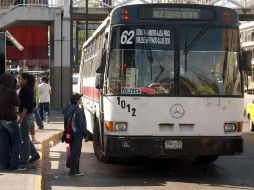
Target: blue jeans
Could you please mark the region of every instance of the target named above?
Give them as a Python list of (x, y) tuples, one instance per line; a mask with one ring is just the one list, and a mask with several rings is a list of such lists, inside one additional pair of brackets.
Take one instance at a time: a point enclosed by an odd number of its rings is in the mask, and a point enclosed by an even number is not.
[(49, 103), (50, 102), (45, 102), (47, 103), (39, 103), (40, 115), (42, 120), (44, 120), (44, 112), (45, 110), (45, 114), (48, 116), (50, 116)]
[(0, 124), (0, 169), (5, 169), (9, 168), (10, 154), (10, 143), (9, 145), (10, 141), (10, 137), (8, 132), (6, 128), (3, 127), (1, 123)]
[(33, 114), (34, 113), (37, 126), (41, 129), (44, 127), (41, 117), (39, 113), (39, 110), (37, 106), (36, 108), (35, 106), (34, 110)]
[(20, 153), (20, 164), (27, 164), (29, 163), (29, 159), (30, 155), (33, 156), (37, 155), (38, 153), (35, 148), (33, 143), (31, 142), (29, 133), (30, 129), (31, 126), (33, 121), (33, 117), (32, 113), (27, 113), (22, 123), (20, 129), (21, 127), (21, 139), (22, 141)]
[(10, 168), (11, 170), (16, 169), (19, 167), (19, 158), (20, 148), (21, 142), (20, 129), (18, 125), (17, 121), (0, 121), (1, 125), (2, 126), (7, 130), (10, 138), (10, 161), (9, 159), (10, 164)]

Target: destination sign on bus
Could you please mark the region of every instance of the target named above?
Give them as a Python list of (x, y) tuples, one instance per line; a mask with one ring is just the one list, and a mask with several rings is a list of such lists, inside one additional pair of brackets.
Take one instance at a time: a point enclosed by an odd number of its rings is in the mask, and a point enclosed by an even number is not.
[(160, 8), (153, 10), (153, 17), (156, 18), (162, 18), (179, 19), (198, 19), (200, 18), (200, 14), (201, 10), (199, 9), (180, 9), (176, 8), (172, 9), (164, 8), (166, 9)]
[(174, 19), (193, 20), (213, 20), (215, 17), (215, 12), (211, 9), (188, 8), (177, 8), (173, 7), (163, 8), (147, 8), (143, 7), (145, 8), (139, 8), (139, 18), (142, 19)]
[(136, 37), (136, 44), (142, 44), (146, 43), (153, 44), (163, 45), (170, 44), (170, 30), (152, 29), (146, 29), (148, 30), (140, 29), (136, 29), (136, 33), (135, 31)]
[(174, 31), (175, 30), (170, 27), (161, 26), (139, 25), (135, 25), (131, 26), (117, 26), (113, 28), (113, 39), (111, 46), (112, 49), (144, 49), (148, 48), (145, 46), (149, 45), (149, 48), (154, 49), (165, 49), (169, 50), (174, 48)]

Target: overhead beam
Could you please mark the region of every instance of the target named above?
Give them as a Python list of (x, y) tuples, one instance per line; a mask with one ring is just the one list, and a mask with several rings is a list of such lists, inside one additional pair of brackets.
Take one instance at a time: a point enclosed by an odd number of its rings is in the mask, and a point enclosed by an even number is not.
[[(88, 26), (88, 30), (95, 30), (99, 27), (100, 23), (89, 23)], [(81, 30), (85, 30), (86, 28), (86, 24), (78, 24), (77, 27)]]
[[(98, 3), (99, 3), (104, 6), (109, 8), (113, 8), (114, 7), (100, 0), (93, 0)], [(86, 0), (78, 0), (73, 2), (73, 6), (76, 6), (84, 2), (86, 2)]]
[(210, 1), (209, 5), (213, 5), (218, 2), (222, 0), (215, 0), (211, 2)]
[(254, 21), (254, 9), (241, 8), (240, 10), (239, 8), (234, 10), (238, 11), (237, 12), (239, 16), (239, 20), (242, 21)]
[[(101, 21), (105, 19), (109, 14), (111, 10), (111, 8), (89, 8), (88, 11), (88, 20), (91, 21)], [(82, 20), (86, 20), (86, 10), (87, 9), (83, 8), (74, 7), (73, 10), (73, 20), (77, 20), (81, 21)]]
[(244, 5), (234, 0), (226, 0), (229, 2), (239, 7), (240, 8), (244, 8)]

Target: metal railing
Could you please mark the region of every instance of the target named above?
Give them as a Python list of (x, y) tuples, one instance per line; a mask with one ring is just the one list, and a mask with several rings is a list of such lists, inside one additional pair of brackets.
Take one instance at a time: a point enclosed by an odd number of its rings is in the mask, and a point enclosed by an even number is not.
[(10, 7), (17, 6), (34, 6), (51, 7), (55, 7), (56, 3), (57, 0), (0, 0), (0, 9), (9, 9)]

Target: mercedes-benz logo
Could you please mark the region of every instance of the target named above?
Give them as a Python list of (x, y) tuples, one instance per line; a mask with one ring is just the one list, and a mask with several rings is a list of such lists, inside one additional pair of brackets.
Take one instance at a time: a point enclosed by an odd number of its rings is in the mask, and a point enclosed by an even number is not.
[(175, 105), (171, 106), (170, 111), (170, 115), (175, 118), (180, 118), (184, 116), (185, 112), (185, 111), (182, 105), (180, 104), (173, 104)]

